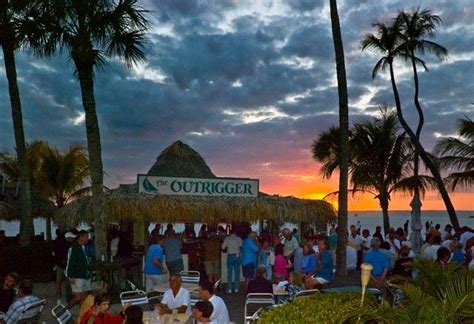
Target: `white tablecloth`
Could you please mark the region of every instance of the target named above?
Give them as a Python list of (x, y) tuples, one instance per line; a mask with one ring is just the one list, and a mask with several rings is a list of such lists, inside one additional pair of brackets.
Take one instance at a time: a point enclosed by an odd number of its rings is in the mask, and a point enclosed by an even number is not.
[(168, 314), (164, 315), (159, 315), (159, 313), (158, 312), (150, 311), (145, 311), (143, 314), (143, 323), (146, 324), (162, 324), (183, 323), (187, 323), (190, 317), (190, 315), (184, 314), (180, 314), (172, 315)]

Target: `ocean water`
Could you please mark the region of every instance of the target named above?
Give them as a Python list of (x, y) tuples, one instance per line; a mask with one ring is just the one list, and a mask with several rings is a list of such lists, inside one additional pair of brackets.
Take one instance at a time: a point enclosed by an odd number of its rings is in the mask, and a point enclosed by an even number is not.
[[(359, 225), (363, 229), (368, 228), (372, 234), (375, 230), (376, 226), (383, 226), (382, 211), (350, 211), (348, 225)], [(427, 210), (422, 212), (422, 224), (424, 224), (427, 220), (435, 224), (439, 223), (443, 229), (446, 224), (450, 223), (448, 215), (445, 211), (433, 211)], [(389, 211), (390, 221), (390, 225), (395, 228), (402, 227), (405, 222), (410, 219), (410, 211)], [(474, 210), (468, 211), (457, 211), (457, 215), (461, 226), (469, 226), (474, 229)], [(18, 234), (19, 230), (19, 222), (7, 222), (3, 220), (0, 220), (0, 230), (4, 230), (7, 236), (14, 236)], [(38, 235), (46, 232), (46, 225), (44, 219), (39, 218), (34, 220), (35, 232)], [(179, 224), (174, 224), (175, 232), (182, 232), (184, 229), (184, 224)], [(286, 223), (281, 227), (288, 227), (291, 229), (295, 227), (295, 224)], [(195, 230), (198, 234), (201, 224), (195, 224)], [(253, 223), (252, 227), (254, 230), (258, 230), (258, 225)], [(54, 234), (56, 227), (53, 225), (52, 233)], [(155, 226), (150, 224), (150, 230)]]

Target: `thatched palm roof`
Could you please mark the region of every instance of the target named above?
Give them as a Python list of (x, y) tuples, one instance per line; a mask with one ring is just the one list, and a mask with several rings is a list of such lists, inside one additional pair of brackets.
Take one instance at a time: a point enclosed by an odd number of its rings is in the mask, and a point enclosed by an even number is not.
[(150, 169), (147, 174), (151, 176), (181, 177), (202, 178), (216, 178), (216, 177), (199, 153), (197, 152), (188, 145), (180, 141), (176, 141), (160, 153), (155, 163)]
[[(260, 192), (257, 198), (184, 196), (152, 196), (145, 194), (138, 194), (137, 183), (127, 185), (121, 185), (116, 189), (105, 193), (103, 211), (111, 222), (125, 221), (168, 222), (198, 222), (215, 223), (223, 221), (256, 221), (262, 219), (273, 219), (279, 222), (300, 222), (319, 223), (335, 219), (335, 211), (331, 204), (324, 201), (314, 200), (304, 200), (291, 197), (270, 196)], [(189, 146), (178, 140), (163, 151), (158, 157), (155, 163), (148, 171), (148, 175), (158, 176), (204, 178), (216, 178), (201, 156)], [(90, 197), (83, 197), (62, 208), (56, 217), (56, 221), (67, 226), (76, 225), (82, 222), (92, 223), (94, 219)]]
[[(105, 196), (103, 211), (110, 222), (130, 221), (135, 222), (169, 222), (173, 223), (184, 222), (218, 223), (224, 221), (255, 221), (263, 219), (272, 219), (279, 223), (286, 222), (293, 222), (324, 223), (335, 218), (335, 211), (331, 204), (324, 201), (299, 199), (292, 197), (288, 197), (261, 195), (257, 198), (217, 197), (161, 196), (152, 196), (144, 194), (126, 194), (115, 192), (107, 192)], [(83, 197), (61, 209), (56, 221), (69, 226), (85, 222), (92, 223), (94, 219), (90, 197)]]

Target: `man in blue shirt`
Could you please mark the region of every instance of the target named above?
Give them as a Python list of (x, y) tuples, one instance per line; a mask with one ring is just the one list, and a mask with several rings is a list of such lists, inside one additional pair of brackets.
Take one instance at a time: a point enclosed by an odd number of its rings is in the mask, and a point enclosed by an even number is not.
[(311, 289), (324, 284), (328, 283), (334, 279), (334, 263), (332, 255), (332, 252), (328, 250), (329, 243), (327, 238), (319, 238), (318, 241), (318, 252), (314, 254), (316, 258), (316, 267), (317, 269), (315, 274), (309, 277), (305, 280), (305, 284), (308, 289)]
[(256, 242), (257, 232), (250, 232), (247, 238), (243, 241), (242, 246), (242, 259), (243, 273), (245, 280), (245, 289), (247, 290), (248, 285), (249, 281), (255, 277), (255, 271), (257, 260), (258, 247)]
[(164, 240), (163, 246), (166, 258), (166, 265), (171, 275), (172, 274), (178, 274), (185, 269), (184, 268), (182, 256), (181, 252), (182, 246), (182, 241), (180, 237), (176, 235), (174, 230), (170, 228), (167, 232), (166, 238)]
[(364, 263), (370, 263), (373, 267), (371, 278), (375, 286), (379, 289), (383, 287), (383, 283), (386, 276), (390, 267), (390, 261), (386, 254), (385, 254), (379, 250), (381, 243), (379, 239), (374, 237), (371, 241), (370, 248), (371, 246), (371, 250), (365, 254), (364, 259)]
[(145, 276), (145, 285), (146, 291), (152, 291), (154, 286), (164, 283), (166, 283), (166, 270), (163, 263), (163, 249), (162, 247), (164, 239), (163, 235), (159, 235), (155, 238), (153, 238), (154, 243), (150, 245), (148, 249), (145, 261), (145, 264), (143, 272)]

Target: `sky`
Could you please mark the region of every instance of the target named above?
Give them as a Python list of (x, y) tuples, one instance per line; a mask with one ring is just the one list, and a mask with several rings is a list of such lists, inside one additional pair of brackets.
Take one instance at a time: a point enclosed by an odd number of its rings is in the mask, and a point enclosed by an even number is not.
[[(319, 164), (311, 157), (311, 145), (319, 134), (338, 122), (338, 107), (334, 52), (330, 27), (328, 0), (141, 0), (140, 4), (147, 9), (152, 24), (145, 49), (147, 61), (128, 69), (118, 58), (111, 58), (105, 69), (96, 74), (95, 89), (97, 107), (101, 130), (106, 185), (114, 187), (121, 183), (134, 183), (137, 173), (146, 173), (162, 150), (177, 140), (182, 140), (200, 153), (217, 176), (259, 178), (261, 191), (268, 193), (318, 199), (338, 189), (338, 174), (324, 180), (319, 172)], [(372, 79), (371, 70), (379, 58), (378, 54), (361, 51), (360, 41), (365, 33), (373, 32), (371, 23), (392, 18), (399, 9), (430, 8), (444, 20), (435, 40), (449, 49), (449, 57), (442, 62), (432, 55), (424, 56), (430, 72), (420, 72), (420, 100), (425, 112), (426, 123), (422, 135), (422, 144), (430, 151), (440, 137), (456, 135), (456, 120), (465, 116), (474, 118), (474, 16), (474, 2), (470, 0), (446, 1), (338, 1), (346, 62), (351, 123), (373, 118), (380, 106), (394, 104), (387, 71)], [(28, 141), (43, 139), (62, 149), (73, 143), (86, 143), (84, 116), (78, 83), (74, 77), (72, 62), (64, 55), (47, 59), (39, 59), (20, 51), (16, 57), (18, 77), (23, 107), (25, 132)], [(11, 151), (15, 148), (5, 71), (2, 64), (0, 68), (0, 149)], [(413, 90), (411, 69), (402, 62), (396, 62), (395, 69), (405, 115), (412, 126), (418, 121), (412, 104)], [(471, 187), (452, 194), (453, 203), (458, 210), (474, 210), (474, 195)], [(371, 210), (380, 208), (372, 195), (367, 195), (350, 198), (350, 210)], [(442, 201), (437, 192), (429, 192), (424, 199), (423, 209), (444, 209)], [(390, 209), (409, 209), (410, 196), (393, 196)]]

